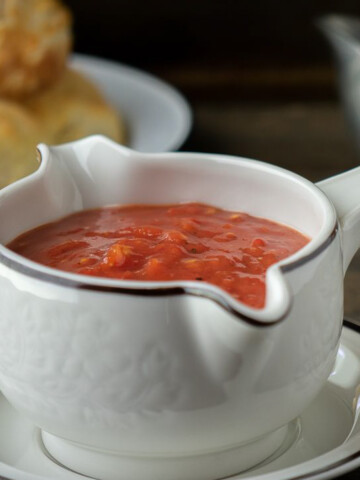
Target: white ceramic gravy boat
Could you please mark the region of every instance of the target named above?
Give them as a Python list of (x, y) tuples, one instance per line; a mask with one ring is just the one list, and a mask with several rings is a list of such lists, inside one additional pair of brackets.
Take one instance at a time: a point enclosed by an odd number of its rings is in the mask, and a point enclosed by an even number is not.
[[(318, 393), (331, 372), (336, 357), (342, 325), (344, 272), (360, 243), (360, 169), (356, 169), (315, 185), (292, 173), (268, 164), (229, 156), (191, 153), (139, 154), (102, 137), (96, 136), (58, 147), (40, 146), (41, 166), (36, 173), (5, 188), (0, 193), (0, 385), (3, 393), (14, 406), (42, 429), (45, 447), (58, 461), (75, 470), (104, 480), (152, 478), (157, 479), (216, 479), (249, 468), (272, 453), (286, 437), (288, 424), (299, 415)], [(20, 233), (78, 210), (113, 204), (164, 204), (197, 201), (236, 211), (243, 211), (293, 226), (313, 238), (305, 248), (268, 270), (265, 309), (256, 310), (241, 304), (217, 287), (199, 282), (133, 282), (89, 277), (58, 271), (32, 262), (7, 249), (5, 245)]]

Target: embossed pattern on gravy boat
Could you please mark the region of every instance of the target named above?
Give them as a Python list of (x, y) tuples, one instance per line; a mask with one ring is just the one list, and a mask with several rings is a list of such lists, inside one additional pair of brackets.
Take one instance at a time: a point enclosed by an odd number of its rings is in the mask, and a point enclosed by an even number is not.
[[(257, 161), (221, 155), (186, 153), (145, 154), (132, 151), (99, 135), (56, 147), (39, 146), (42, 163), (38, 171), (0, 191), (0, 385), (4, 394), (15, 407), (42, 429), (45, 447), (58, 461), (79, 472), (106, 480), (152, 478), (157, 479), (217, 479), (248, 468), (270, 455), (285, 438), (288, 424), (299, 415), (318, 393), (331, 372), (336, 355), (342, 326), (344, 273), (360, 242), (360, 168), (315, 185), (291, 172)], [(32, 262), (7, 249), (5, 245), (22, 232), (79, 210), (111, 204), (166, 204), (196, 200), (230, 210), (241, 211), (290, 225), (312, 238), (309, 244), (292, 256), (269, 268), (267, 275), (267, 294), (265, 307), (259, 310), (243, 305), (217, 287), (199, 282), (138, 282), (89, 277), (58, 271)]]

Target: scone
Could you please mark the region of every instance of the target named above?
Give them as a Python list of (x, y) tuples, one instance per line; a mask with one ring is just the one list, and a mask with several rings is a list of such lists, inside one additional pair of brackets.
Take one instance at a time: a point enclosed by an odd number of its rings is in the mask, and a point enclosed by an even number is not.
[(103, 134), (121, 143), (125, 141), (124, 126), (118, 112), (108, 105), (96, 87), (79, 73), (66, 68), (66, 62), (72, 46), (71, 15), (67, 8), (58, 0), (0, 0), (0, 188), (32, 172), (37, 168), (36, 155), (36, 145), (42, 142), (50, 144), (60, 144), (93, 134)]
[(29, 112), (21, 105), (14, 102), (0, 99), (0, 188), (34, 171), (38, 166), (36, 159), (36, 146), (40, 138), (39, 126), (37, 122)]
[(17, 103), (13, 101), (0, 100), (0, 188), (34, 171), (38, 166), (36, 159), (36, 144), (43, 142), (49, 144), (60, 144), (94, 134), (102, 134), (120, 143), (125, 143), (125, 130), (123, 121), (118, 112), (108, 105), (97, 88), (80, 73), (67, 69), (58, 82), (50, 88), (24, 101)]
[(58, 0), (0, 0), (0, 96), (7, 99), (13, 98), (22, 99), (52, 85), (57, 80), (64, 69), (72, 45), (71, 20), (70, 12)]
[(118, 112), (109, 106), (95, 85), (81, 74), (75, 71), (67, 69), (60, 81), (51, 88), (25, 102), (24, 105), (43, 130), (42, 137), (46, 142), (53, 144), (63, 143), (84, 137), (93, 134), (103, 134), (121, 143), (125, 143), (125, 131), (123, 122)]

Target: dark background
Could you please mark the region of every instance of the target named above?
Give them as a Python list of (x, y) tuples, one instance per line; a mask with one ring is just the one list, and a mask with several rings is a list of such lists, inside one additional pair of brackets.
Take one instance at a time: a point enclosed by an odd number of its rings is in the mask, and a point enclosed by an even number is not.
[(360, 15), (360, 3), (356, 0), (327, 1), (323, 0), (304, 1), (274, 0), (137, 0), (64, 0), (74, 13), (75, 51), (104, 57), (145, 69), (170, 81), (188, 95), (198, 97), (212, 95), (216, 98), (265, 99), (275, 96), (286, 98), (326, 98), (334, 94), (334, 90), (329, 49), (314, 23), (316, 18), (330, 12)]

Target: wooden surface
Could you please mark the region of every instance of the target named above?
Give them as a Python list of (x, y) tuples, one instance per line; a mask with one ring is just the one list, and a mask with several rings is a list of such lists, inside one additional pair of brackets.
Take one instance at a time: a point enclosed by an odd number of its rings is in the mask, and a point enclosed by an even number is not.
[(315, 181), (325, 178), (329, 175), (357, 166), (358, 159), (340, 109), (336, 101), (320, 102), (257, 103), (253, 102), (192, 102), (194, 118), (194, 126), (192, 134), (183, 149), (191, 149), (203, 151), (238, 155), (263, 160), (284, 167)]

